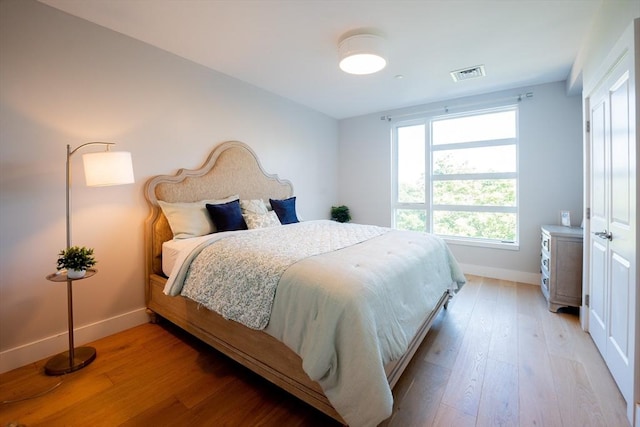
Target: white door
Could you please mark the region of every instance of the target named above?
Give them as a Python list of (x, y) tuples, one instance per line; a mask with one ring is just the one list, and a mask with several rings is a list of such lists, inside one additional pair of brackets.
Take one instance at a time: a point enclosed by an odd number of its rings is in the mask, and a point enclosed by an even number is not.
[(589, 272), (590, 278), (589, 331), (610, 370), (629, 406), (633, 403), (634, 338), (635, 334), (635, 287), (636, 267), (635, 263), (636, 207), (636, 172), (634, 86), (631, 76), (632, 59), (628, 51), (610, 71), (590, 97), (591, 149), (591, 187), (590, 196), (591, 218), (591, 232), (587, 240), (590, 248)]

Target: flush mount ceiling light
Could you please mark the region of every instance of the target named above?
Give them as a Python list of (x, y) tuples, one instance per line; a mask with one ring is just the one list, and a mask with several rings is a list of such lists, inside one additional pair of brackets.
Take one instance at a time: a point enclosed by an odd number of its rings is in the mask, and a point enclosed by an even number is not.
[(339, 52), (339, 67), (344, 71), (351, 74), (362, 75), (375, 73), (383, 69), (387, 63), (384, 52), (384, 39), (379, 36), (371, 34), (356, 34), (345, 38), (338, 44)]

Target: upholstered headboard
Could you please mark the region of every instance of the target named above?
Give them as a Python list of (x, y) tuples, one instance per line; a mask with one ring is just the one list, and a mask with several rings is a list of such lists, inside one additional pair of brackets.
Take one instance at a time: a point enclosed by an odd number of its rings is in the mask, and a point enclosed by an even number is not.
[(158, 204), (158, 200), (169, 202), (194, 202), (202, 200), (221, 199), (238, 193), (241, 199), (281, 199), (293, 196), (293, 187), (290, 181), (279, 179), (277, 175), (270, 175), (265, 172), (253, 150), (243, 143), (236, 141), (229, 141), (216, 146), (202, 166), (196, 170), (181, 169), (174, 175), (159, 175), (148, 180), (145, 187), (145, 196), (150, 206), (150, 214), (145, 223), (146, 279), (148, 283), (151, 274), (162, 275), (162, 243), (173, 238), (169, 224)]

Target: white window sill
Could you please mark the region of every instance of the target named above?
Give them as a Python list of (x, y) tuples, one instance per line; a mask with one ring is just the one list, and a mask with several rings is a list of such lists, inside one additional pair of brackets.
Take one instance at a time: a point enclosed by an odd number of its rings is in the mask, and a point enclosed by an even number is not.
[(502, 242), (486, 240), (458, 238), (446, 236), (439, 236), (444, 239), (447, 244), (463, 246), (468, 246), (481, 247), (491, 249), (497, 249), (506, 250), (519, 251), (519, 244), (516, 242)]

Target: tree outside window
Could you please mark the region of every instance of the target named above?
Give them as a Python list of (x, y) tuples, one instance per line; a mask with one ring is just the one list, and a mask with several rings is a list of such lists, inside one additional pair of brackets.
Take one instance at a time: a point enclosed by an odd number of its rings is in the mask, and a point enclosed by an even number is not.
[(476, 111), (463, 114), (426, 118), (421, 123), (399, 124), (395, 129), (396, 174), (395, 179), (396, 196), (394, 206), (394, 226), (399, 229), (429, 231), (442, 236), (456, 239), (516, 244), (518, 239), (517, 220), (517, 106), (494, 110)]

